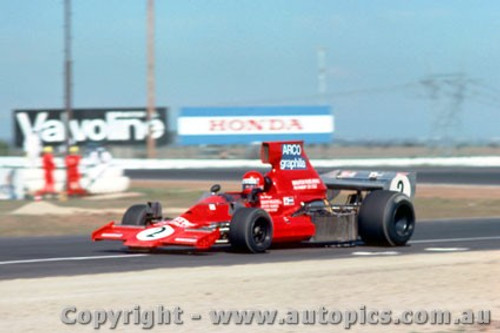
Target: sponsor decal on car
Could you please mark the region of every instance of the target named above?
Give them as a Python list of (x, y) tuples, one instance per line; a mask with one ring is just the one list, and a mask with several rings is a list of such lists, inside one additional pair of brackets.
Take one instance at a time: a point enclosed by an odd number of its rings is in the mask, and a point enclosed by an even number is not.
[(383, 176), (384, 174), (380, 172), (374, 171), (372, 172), (370, 172), (368, 177), (370, 178), (368, 179), (376, 179)]
[(197, 239), (195, 238), (178, 237), (176, 239), (175, 237), (175, 241), (179, 242), (192, 243), (196, 243)]
[(282, 144), (282, 155), (280, 163), (280, 170), (302, 170), (306, 169), (306, 162), (302, 155), (302, 148), (300, 144)]
[(354, 178), (356, 176), (357, 172), (353, 171), (341, 171), (337, 176), (337, 178)]
[(284, 206), (293, 206), (295, 204), (294, 201), (294, 197), (283, 197), (283, 202)]
[(260, 200), (261, 208), (267, 211), (268, 212), (277, 212), (279, 208), (279, 207), (282, 203), (281, 199), (270, 196), (261, 195)]
[(123, 236), (123, 234), (119, 233), (102, 233), (101, 237), (110, 237), (119, 238)]
[(168, 223), (171, 225), (175, 225), (175, 226), (184, 228), (195, 227), (196, 225), (185, 218), (180, 216), (175, 218)]
[(320, 179), (316, 178), (312, 178), (310, 179), (304, 179), (292, 180), (292, 185), (294, 190), (300, 190), (317, 189), (320, 183), (321, 183)]

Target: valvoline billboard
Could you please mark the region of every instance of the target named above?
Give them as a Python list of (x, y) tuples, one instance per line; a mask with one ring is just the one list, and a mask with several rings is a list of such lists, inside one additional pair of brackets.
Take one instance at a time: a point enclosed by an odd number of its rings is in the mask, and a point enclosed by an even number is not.
[[(73, 109), (72, 118), (69, 122), (69, 133), (74, 141), (79, 144), (93, 142), (108, 145), (143, 145), (146, 139), (148, 131), (147, 110), (140, 107), (138, 108), (106, 108), (84, 109)], [(35, 131), (45, 145), (55, 145), (64, 143), (66, 139), (65, 118), (66, 114), (64, 109), (22, 109), (13, 111), (13, 115), (15, 135), (15, 145), (21, 148), (27, 136)], [(149, 124), (152, 129), (153, 136), (159, 146), (168, 143), (167, 107), (157, 107)]]
[(190, 107), (182, 108), (178, 120), (177, 128), (179, 144), (186, 145), (213, 144), (221, 145), (228, 144), (245, 144), (257, 142), (276, 140), (303, 140), (307, 143), (331, 143), (334, 130), (334, 118), (330, 106), (270, 106), (268, 107)]

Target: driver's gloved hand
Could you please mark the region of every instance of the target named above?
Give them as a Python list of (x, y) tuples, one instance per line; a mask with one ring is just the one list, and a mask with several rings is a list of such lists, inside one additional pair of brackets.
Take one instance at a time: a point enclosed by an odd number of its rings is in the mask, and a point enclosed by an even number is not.
[(251, 203), (256, 203), (258, 200), (258, 194), (263, 192), (263, 189), (259, 188), (254, 188), (249, 195), (248, 200)]

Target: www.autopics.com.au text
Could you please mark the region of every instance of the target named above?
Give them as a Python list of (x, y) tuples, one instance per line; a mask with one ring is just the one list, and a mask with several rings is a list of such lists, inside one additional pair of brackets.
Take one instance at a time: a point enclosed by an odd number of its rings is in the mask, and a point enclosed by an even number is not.
[(206, 314), (198, 313), (188, 313), (178, 305), (170, 309), (160, 305), (153, 308), (143, 309), (138, 305), (127, 310), (106, 310), (102, 309), (94, 310), (80, 310), (75, 306), (69, 306), (62, 309), (60, 316), (61, 322), (66, 325), (91, 325), (96, 329), (109, 325), (109, 329), (114, 329), (120, 325), (135, 325), (147, 329), (162, 325), (182, 325), (187, 321), (201, 321), (207, 318), (210, 325), (301, 325), (332, 325), (341, 326), (347, 329), (355, 325), (473, 325), (477, 324), (488, 325), (491, 321), (491, 310), (467, 310), (453, 314), (448, 310), (443, 309), (425, 310), (407, 310), (396, 313), (388, 309), (369, 309), (363, 305), (356, 309), (343, 310), (320, 307), (316, 309), (288, 310), (284, 311), (274, 310), (209, 310)]

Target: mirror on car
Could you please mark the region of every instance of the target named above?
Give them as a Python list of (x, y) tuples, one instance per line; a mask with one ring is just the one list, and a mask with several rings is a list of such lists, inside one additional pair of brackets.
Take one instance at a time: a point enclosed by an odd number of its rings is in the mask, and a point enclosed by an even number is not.
[(213, 194), (215, 194), (220, 191), (221, 187), (219, 184), (215, 184), (211, 186), (210, 191)]

